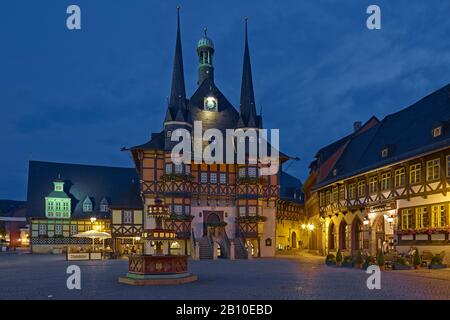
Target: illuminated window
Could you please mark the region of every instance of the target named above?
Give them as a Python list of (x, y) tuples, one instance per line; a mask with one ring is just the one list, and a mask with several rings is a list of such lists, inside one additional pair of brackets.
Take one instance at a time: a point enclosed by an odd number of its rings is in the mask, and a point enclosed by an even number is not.
[(172, 164), (166, 164), (165, 167), (165, 172), (168, 174), (172, 173)]
[(39, 230), (38, 228), (39, 235), (47, 235), (47, 225), (43, 224), (39, 224)]
[(426, 175), (427, 181), (429, 181), (438, 180), (440, 177), (440, 159), (432, 159), (434, 160), (427, 161), (427, 177)]
[(401, 187), (405, 186), (405, 168), (400, 168), (396, 170), (395, 171), (395, 187)]
[(358, 184), (358, 196), (360, 197), (364, 197), (366, 193), (366, 185), (365, 181), (359, 181)]
[(174, 205), (174, 213), (177, 215), (182, 215), (183, 211), (183, 206), (181, 205)]
[(378, 178), (375, 176), (369, 178), (369, 193), (371, 193), (372, 194), (377, 192), (378, 190)]
[(124, 224), (131, 224), (132, 222), (132, 211), (128, 210), (124, 211), (123, 212), (123, 220), (122, 220)]
[(413, 210), (411, 209), (403, 209), (401, 215), (401, 225), (402, 229), (409, 229), (413, 227)]
[(201, 172), (201, 183), (207, 183), (207, 173), (205, 172)]
[(185, 165), (186, 174), (190, 174), (191, 173), (191, 169), (190, 165)]
[(185, 206), (185, 213), (186, 215), (190, 215), (190, 206)]
[(248, 175), (251, 177), (256, 177), (257, 171), (256, 167), (249, 167), (248, 170)]
[(246, 176), (246, 172), (245, 167), (240, 167), (238, 173), (239, 177), (244, 177)]
[(438, 126), (434, 128), (433, 131), (433, 137), (435, 138), (441, 136), (442, 132), (442, 126)]
[(257, 212), (257, 208), (255, 207), (249, 207), (248, 210), (248, 214), (251, 216), (255, 216)]
[(338, 201), (338, 187), (333, 187), (332, 190), (332, 201), (333, 203)]
[(73, 224), (71, 225), (70, 226), (70, 234), (73, 235), (77, 234), (78, 232), (78, 226)]
[(183, 166), (182, 164), (178, 164), (176, 165), (175, 166), (175, 173), (180, 174), (183, 172)]
[(61, 225), (55, 225), (55, 235), (62, 235), (63, 233), (63, 226)]
[(381, 190), (385, 191), (390, 189), (391, 181), (391, 173), (389, 172), (385, 172), (387, 173), (383, 173), (381, 177)]
[(445, 227), (447, 224), (447, 219), (448, 221), (446, 206), (444, 205), (436, 205), (431, 207), (431, 214), (432, 212), (431, 223), (432, 227), (439, 228)]
[(319, 195), (319, 204), (321, 207), (325, 205), (325, 194), (324, 192), (320, 192)]
[(345, 187), (346, 186), (342, 185), (340, 186), (339, 187), (339, 200), (344, 200), (345, 198)]
[(325, 204), (325, 205), (329, 205), (331, 202), (331, 192), (332, 191), (328, 190), (326, 191)]
[(418, 207), (420, 208), (416, 208), (416, 228), (418, 228), (419, 229), (428, 227), (429, 224), (428, 213), (427, 207)]
[(215, 173), (211, 173), (210, 176), (210, 183), (217, 183), (217, 174)]
[(447, 155), (447, 177), (450, 177), (450, 155)]
[(246, 208), (245, 206), (241, 206), (240, 208), (239, 206), (239, 215), (241, 216), (245, 216), (246, 212)]
[(226, 184), (227, 178), (226, 180), (226, 175), (225, 173), (221, 173), (220, 176), (220, 184)]
[(410, 166), (410, 184), (415, 184), (420, 183), (421, 179), (421, 164), (419, 163), (415, 164)]
[(355, 183), (353, 183), (348, 185), (348, 195), (349, 199), (353, 199), (356, 198), (356, 192)]

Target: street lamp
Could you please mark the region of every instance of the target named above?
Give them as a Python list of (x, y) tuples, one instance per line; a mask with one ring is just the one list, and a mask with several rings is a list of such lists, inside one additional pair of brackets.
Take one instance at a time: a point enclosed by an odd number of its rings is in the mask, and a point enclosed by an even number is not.
[(312, 223), (308, 225), (308, 229), (311, 231), (315, 230), (314, 229), (314, 223), (313, 225)]

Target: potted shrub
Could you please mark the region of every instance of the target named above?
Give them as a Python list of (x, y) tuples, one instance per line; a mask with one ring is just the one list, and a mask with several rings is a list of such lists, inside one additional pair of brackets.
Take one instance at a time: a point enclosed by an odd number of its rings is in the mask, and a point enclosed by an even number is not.
[(340, 249), (337, 251), (336, 258), (336, 265), (341, 266), (342, 264), (343, 258), (341, 250)]
[(421, 264), (421, 258), (419, 253), (419, 249), (418, 251), (417, 247), (414, 253), (413, 260), (413, 264), (415, 269), (419, 269)]
[(445, 264), (443, 264), (443, 257), (439, 255), (433, 255), (432, 259), (431, 257), (431, 262), (429, 266), (429, 269), (440, 269), (447, 268), (447, 265)]
[(335, 254), (328, 254), (326, 257), (326, 262), (325, 260), (326, 265), (336, 265), (336, 259), (334, 255)]
[(393, 269), (396, 270), (411, 270), (411, 266), (407, 260), (403, 257), (398, 257), (395, 261), (393, 265)]
[(355, 260), (355, 264), (357, 268), (362, 268), (364, 261), (363, 255), (362, 254), (360, 250), (357, 253)]
[(380, 270), (384, 270), (385, 266), (385, 260), (383, 251), (380, 248), (377, 253), (377, 257), (376, 261), (378, 266), (379, 266)]
[(353, 266), (353, 257), (351, 256), (344, 256), (342, 264), (343, 267), (347, 267), (352, 268)]

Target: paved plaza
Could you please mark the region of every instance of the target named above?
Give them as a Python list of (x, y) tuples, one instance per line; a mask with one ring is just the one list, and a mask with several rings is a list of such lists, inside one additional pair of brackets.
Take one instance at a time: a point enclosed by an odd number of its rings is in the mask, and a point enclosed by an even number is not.
[[(176, 286), (137, 287), (120, 284), (116, 280), (127, 272), (127, 260), (117, 260), (74, 262), (65, 261), (64, 256), (46, 255), (0, 253), (0, 299), (122, 299), (279, 299), (450, 299), (450, 270), (430, 271), (424, 269), (420, 272), (388, 271), (382, 273), (381, 290), (368, 290), (366, 284), (368, 275), (362, 270), (329, 267), (325, 266), (322, 257), (304, 255), (271, 259), (237, 260), (212, 260), (190, 261), (190, 271), (199, 276), (199, 282)], [(66, 268), (71, 264), (78, 264), (81, 269), (81, 290), (68, 290), (66, 286)]]

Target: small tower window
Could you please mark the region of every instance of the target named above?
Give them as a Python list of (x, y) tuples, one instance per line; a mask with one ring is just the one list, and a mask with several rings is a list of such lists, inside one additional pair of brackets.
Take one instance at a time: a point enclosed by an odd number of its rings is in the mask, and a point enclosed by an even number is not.
[(335, 167), (333, 170), (333, 176), (336, 176), (337, 174), (337, 170)]
[(388, 155), (388, 148), (383, 148), (381, 151), (381, 156), (382, 158), (386, 158)]

